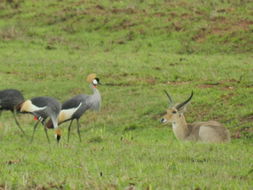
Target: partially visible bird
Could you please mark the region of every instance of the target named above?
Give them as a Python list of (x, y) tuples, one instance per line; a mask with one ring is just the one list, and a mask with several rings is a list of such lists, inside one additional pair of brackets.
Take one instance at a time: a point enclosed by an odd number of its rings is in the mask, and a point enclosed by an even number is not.
[(25, 134), (24, 130), (21, 127), (16, 117), (17, 112), (21, 111), (19, 105), (24, 102), (24, 98), (22, 94), (19, 90), (13, 89), (5, 89), (0, 91), (0, 115), (3, 110), (8, 110), (12, 112), (16, 124), (23, 134)]
[[(89, 82), (91, 87), (93, 91), (93, 94), (89, 95), (83, 94), (78, 95), (66, 101), (62, 104), (62, 109), (58, 117), (58, 123), (59, 125), (65, 122), (70, 121), (70, 123), (68, 127), (68, 142), (69, 140), (71, 127), (73, 120), (77, 120), (77, 131), (79, 138), (80, 142), (81, 141), (80, 128), (79, 118), (88, 110), (96, 110), (98, 111), (101, 105), (101, 96), (99, 90), (97, 89), (97, 85), (100, 84), (99, 78), (96, 77), (96, 74), (89, 74), (87, 78), (87, 82)], [(52, 128), (52, 122), (53, 121), (49, 120), (46, 125), (48, 128)]]
[(55, 129), (55, 133), (57, 141), (58, 142), (60, 141), (61, 135), (59, 128), (58, 130), (58, 125), (57, 118), (59, 114), (61, 109), (61, 105), (57, 99), (50, 97), (43, 96), (39, 97), (36, 97), (29, 100), (24, 101), (21, 106), (20, 109), (21, 112), (24, 112), (33, 114), (37, 120), (38, 120), (34, 126), (31, 142), (33, 141), (34, 134), (37, 127), (40, 121), (43, 124), (44, 128), (48, 141), (49, 143), (50, 141), (47, 133), (47, 129), (45, 126), (45, 122), (48, 117), (49, 117), (52, 122), (53, 128)]

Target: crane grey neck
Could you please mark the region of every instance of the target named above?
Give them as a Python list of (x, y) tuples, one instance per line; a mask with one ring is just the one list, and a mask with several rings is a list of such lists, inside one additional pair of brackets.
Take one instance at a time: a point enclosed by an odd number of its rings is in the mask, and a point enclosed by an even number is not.
[(93, 94), (100, 94), (98, 89), (91, 84), (90, 83), (90, 87), (93, 91)]
[(90, 87), (92, 88), (93, 92), (94, 93), (90, 96), (89, 100), (91, 107), (91, 109), (95, 110), (99, 110), (100, 109), (101, 101), (101, 96), (99, 90), (96, 88), (91, 84)]

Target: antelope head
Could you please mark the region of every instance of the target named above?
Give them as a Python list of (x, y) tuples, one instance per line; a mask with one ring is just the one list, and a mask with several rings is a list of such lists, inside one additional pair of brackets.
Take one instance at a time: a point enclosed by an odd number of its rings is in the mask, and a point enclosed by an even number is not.
[(169, 100), (169, 107), (166, 112), (168, 112), (162, 117), (161, 122), (165, 124), (170, 122), (171, 123), (178, 121), (183, 115), (183, 113), (186, 109), (187, 104), (189, 103), (192, 98), (193, 94), (193, 90), (189, 98), (182, 102), (183, 103), (178, 104), (174, 104), (173, 100), (166, 90), (165, 92)]

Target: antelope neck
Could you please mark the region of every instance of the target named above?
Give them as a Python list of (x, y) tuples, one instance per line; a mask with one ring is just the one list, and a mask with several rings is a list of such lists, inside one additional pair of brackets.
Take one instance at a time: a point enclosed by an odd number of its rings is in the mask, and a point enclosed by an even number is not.
[(186, 137), (188, 136), (189, 132), (189, 130), (187, 126), (187, 123), (184, 116), (182, 115), (174, 122), (172, 122), (173, 130), (173, 131), (175, 135), (178, 139), (182, 140)]

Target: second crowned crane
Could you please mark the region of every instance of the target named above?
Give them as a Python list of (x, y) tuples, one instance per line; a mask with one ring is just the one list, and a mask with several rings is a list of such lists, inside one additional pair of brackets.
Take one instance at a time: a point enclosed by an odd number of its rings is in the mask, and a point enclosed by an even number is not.
[[(76, 120), (77, 124), (77, 131), (79, 138), (80, 142), (81, 141), (80, 128), (80, 124), (79, 120), (82, 115), (88, 110), (94, 110), (98, 111), (100, 109), (101, 103), (101, 96), (99, 91), (97, 87), (100, 83), (99, 78), (96, 77), (96, 74), (89, 74), (87, 78), (87, 82), (90, 83), (90, 86), (94, 93), (90, 95), (82, 94), (75, 96), (70, 99), (66, 101), (62, 104), (62, 108), (58, 117), (58, 123), (59, 125), (65, 122), (70, 121), (70, 123), (68, 127), (68, 142), (69, 140), (71, 127), (73, 120)], [(52, 128), (52, 122), (50, 119), (47, 123), (47, 128)]]
[(44, 129), (49, 143), (49, 138), (47, 133), (47, 129), (45, 126), (45, 122), (48, 117), (49, 117), (52, 122), (52, 127), (55, 131), (55, 136), (57, 140), (57, 142), (59, 142), (61, 137), (60, 131), (58, 128), (57, 118), (61, 109), (61, 105), (59, 101), (56, 99), (51, 97), (41, 96), (39, 97), (35, 97), (31, 99), (24, 101), (20, 106), (20, 111), (23, 112), (29, 113), (34, 115), (36, 120), (38, 120), (34, 126), (31, 142), (33, 141), (34, 134), (37, 127), (40, 121), (44, 125)]

